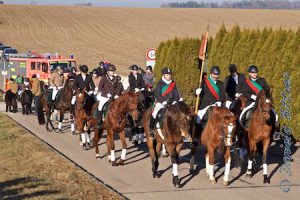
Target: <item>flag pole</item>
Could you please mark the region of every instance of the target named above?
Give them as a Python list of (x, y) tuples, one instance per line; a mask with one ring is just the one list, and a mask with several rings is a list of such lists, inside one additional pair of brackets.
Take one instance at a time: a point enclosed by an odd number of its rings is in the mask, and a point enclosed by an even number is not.
[[(205, 40), (204, 47), (203, 58), (201, 59), (202, 61), (200, 74), (199, 87), (197, 88), (200, 88), (202, 84), (204, 65), (205, 65), (206, 50), (208, 41), (208, 31), (207, 31), (204, 36), (203, 40)], [(199, 103), (200, 99), (200, 95), (201, 94), (197, 95), (196, 102), (195, 110), (195, 114), (197, 114), (198, 110)]]

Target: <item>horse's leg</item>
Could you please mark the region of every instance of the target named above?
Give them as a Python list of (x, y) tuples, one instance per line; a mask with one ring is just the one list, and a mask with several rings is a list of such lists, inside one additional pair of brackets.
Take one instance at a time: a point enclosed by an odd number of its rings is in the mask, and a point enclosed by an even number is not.
[(207, 152), (206, 162), (207, 166), (206, 167), (206, 171), (208, 172), (209, 178), (210, 183), (214, 184), (216, 183), (214, 175), (214, 165), (215, 161), (214, 148), (209, 146), (207, 147), (208, 153)]
[(78, 120), (77, 126), (79, 134), (79, 138), (81, 138), (82, 146), (83, 150), (87, 150), (86, 141), (85, 133), (84, 128), (84, 124), (83, 122)]
[(87, 146), (91, 147), (90, 135), (91, 131), (90, 129), (91, 127), (91, 122), (89, 121), (87, 121), (86, 126), (87, 129), (85, 134), (86, 136)]
[(60, 111), (59, 116), (58, 132), (63, 133), (62, 128), (62, 123), (64, 116), (64, 112), (62, 111)]
[(126, 158), (126, 154), (127, 146), (125, 136), (125, 132), (123, 129), (119, 134), (120, 139), (122, 143), (122, 149), (121, 158), (118, 164), (119, 165), (124, 165), (125, 160)]
[(70, 113), (71, 127), (71, 131), (72, 135), (75, 135), (75, 133), (76, 135), (75, 130), (74, 117), (72, 112)]
[(162, 144), (161, 148), (162, 146), (162, 157), (168, 157), (169, 156), (166, 150), (166, 148), (165, 144)]
[(263, 155), (262, 159), (263, 165), (263, 173), (264, 179), (263, 183), (265, 184), (267, 184), (265, 183), (270, 184), (270, 179), (268, 178), (267, 165), (267, 153), (270, 142), (270, 138), (266, 138), (268, 139), (264, 139), (263, 142)]
[(223, 181), (223, 183), (226, 187), (228, 185), (229, 181), (230, 166), (231, 162), (230, 147), (226, 147), (225, 153), (224, 155), (225, 165), (225, 169)]
[[(173, 179), (172, 182), (175, 187), (180, 187), (180, 179), (178, 177), (178, 166), (179, 156), (177, 150), (178, 149), (180, 149), (182, 145), (178, 144), (178, 145), (176, 145), (170, 142), (167, 142), (166, 144), (165, 142), (166, 148), (171, 158), (173, 172), (172, 170)], [(180, 146), (180, 148), (176, 146), (178, 146), (179, 145), (180, 145)]]
[(246, 177), (248, 177), (252, 178), (253, 174), (253, 162), (256, 150), (256, 142), (250, 139), (249, 140), (249, 153), (248, 164), (247, 168)]
[(98, 144), (103, 132), (103, 129), (101, 129), (99, 130), (96, 126), (98, 122), (96, 120), (94, 123), (94, 139), (93, 137), (94, 142), (96, 157), (96, 159), (99, 159), (100, 157), (99, 151)]
[[(48, 109), (46, 112), (47, 123), (46, 121), (46, 130), (49, 131), (53, 131), (54, 129), (54, 127), (52, 123), (50, 117), (51, 117), (51, 113)], [(49, 126), (49, 122), (50, 124), (52, 129), (50, 130), (48, 126)]]
[(25, 106), (22, 102), (22, 113), (24, 116), (25, 112)]
[(109, 129), (107, 131), (107, 142), (108, 154), (108, 158), (111, 162), (113, 167), (114, 166), (117, 166), (115, 159), (115, 154), (114, 149), (115, 151), (114, 139), (114, 135), (112, 134), (114, 134), (113, 130)]
[(154, 139), (147, 138), (147, 144), (149, 151), (151, 161), (152, 165), (153, 178), (158, 177), (157, 171), (158, 169), (159, 162), (158, 161), (158, 153), (157, 153), (158, 151), (156, 150), (157, 146), (157, 141)]

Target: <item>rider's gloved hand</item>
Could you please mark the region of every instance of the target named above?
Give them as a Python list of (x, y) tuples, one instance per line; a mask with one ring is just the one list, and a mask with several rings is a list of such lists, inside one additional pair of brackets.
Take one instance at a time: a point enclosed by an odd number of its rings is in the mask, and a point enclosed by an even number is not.
[(119, 96), (117, 95), (115, 95), (114, 98), (115, 99), (119, 98)]
[(174, 101), (173, 100), (172, 105), (175, 105), (177, 102), (178, 101)]
[(252, 99), (256, 101), (257, 96), (255, 95), (251, 95), (251, 99)]
[(97, 95), (98, 91), (97, 92), (96, 90), (92, 92), (94, 93), (92, 94)]
[(140, 91), (144, 91), (145, 89), (146, 88), (141, 88)]
[(107, 93), (107, 97), (110, 98), (113, 96), (109, 93), (108, 95)]
[(88, 92), (89, 97), (90, 96), (94, 93), (93, 92), (92, 90)]
[(222, 103), (219, 101), (215, 103), (217, 105), (215, 106), (221, 107)]
[(137, 88), (135, 88), (135, 92), (139, 92), (140, 90)]
[(163, 104), (161, 105), (165, 105), (163, 106), (167, 105), (167, 101), (165, 101), (161, 103)]
[(202, 90), (202, 88), (197, 88), (196, 91), (196, 95), (200, 95), (200, 94)]
[(243, 94), (240, 93), (236, 93), (235, 96), (237, 98)]

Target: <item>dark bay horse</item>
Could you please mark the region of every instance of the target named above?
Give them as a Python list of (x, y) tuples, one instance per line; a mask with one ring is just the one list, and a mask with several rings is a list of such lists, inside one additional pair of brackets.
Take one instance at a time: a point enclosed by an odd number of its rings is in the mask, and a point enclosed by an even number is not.
[[(236, 121), (238, 117), (233, 114), (230, 110), (225, 107), (217, 107), (213, 106), (208, 109), (208, 120), (206, 125), (203, 131), (200, 136), (200, 141), (203, 145), (207, 147), (207, 152), (205, 156), (206, 160), (206, 172), (209, 177), (209, 181), (212, 183), (216, 183), (214, 175), (215, 153), (218, 147), (224, 153), (225, 165), (225, 171), (223, 181), (223, 185), (228, 185), (229, 181), (229, 176), (231, 160), (230, 149), (233, 139), (235, 136)], [(192, 157), (190, 163), (190, 169), (192, 173), (194, 169), (194, 159), (196, 148), (196, 146), (192, 146), (191, 153)]]
[[(108, 160), (112, 162), (112, 166), (117, 166), (115, 155), (114, 150), (115, 152), (114, 135), (116, 133), (118, 133), (122, 143), (122, 151), (121, 158), (118, 165), (124, 165), (126, 154), (126, 150), (127, 146), (125, 138), (125, 133), (124, 129), (126, 124), (127, 119), (127, 115), (131, 114), (135, 124), (139, 117), (138, 106), (140, 102), (139, 97), (140, 93), (126, 92), (116, 99), (111, 102), (108, 108), (107, 114), (103, 122), (99, 131), (98, 121), (98, 117), (95, 115), (93, 115), (93, 122), (95, 135), (94, 138), (94, 144), (96, 148), (96, 158), (100, 158), (99, 154), (98, 143), (103, 133), (104, 129), (107, 130), (107, 137), (106, 141), (108, 154)], [(98, 106), (98, 102), (93, 105), (93, 113), (97, 113)]]
[(22, 106), (22, 114), (30, 115), (28, 114), (32, 113), (31, 108), (32, 107), (33, 95), (31, 91), (32, 90), (26, 90), (24, 91), (23, 91), (20, 97), (20, 101)]
[(271, 112), (272, 102), (271, 95), (264, 89), (258, 93), (253, 113), (251, 119), (250, 117), (249, 126), (247, 130), (247, 135), (249, 150), (249, 154), (248, 165), (247, 169), (246, 176), (251, 178), (253, 175), (253, 161), (257, 148), (257, 146), (260, 142), (262, 145), (262, 150), (263, 154), (262, 158), (263, 166), (263, 174), (264, 178), (263, 183), (270, 183), (270, 179), (268, 178), (267, 167), (267, 153), (273, 128), (274, 128), (274, 122), (272, 122)]
[(5, 94), (6, 111), (7, 112), (17, 112), (17, 95), (11, 92), (11, 90), (7, 90)]
[(150, 116), (152, 112), (152, 108), (149, 108), (144, 114), (143, 123), (146, 135), (152, 166), (153, 178), (158, 177), (158, 173), (157, 172), (159, 164), (158, 155), (160, 152), (163, 144), (165, 144), (167, 151), (170, 155), (173, 168), (173, 178), (172, 182), (175, 187), (180, 187), (180, 180), (178, 176), (178, 169), (179, 156), (183, 143), (183, 138), (190, 139), (190, 127), (193, 116), (193, 112), (188, 105), (181, 101), (173, 105), (167, 107), (163, 118), (162, 127), (158, 128), (156, 125), (155, 134), (156, 135), (155, 139), (150, 138), (150, 133), (149, 122)]
[[(84, 150), (87, 150), (90, 145), (90, 136), (91, 128), (93, 124), (93, 118), (92, 109), (95, 102), (94, 98), (93, 97), (88, 95), (85, 89), (81, 91), (77, 89), (76, 91), (76, 95), (75, 116), (75, 120), (77, 129), (79, 133), (79, 139), (81, 139), (82, 145)], [(87, 129), (87, 131), (85, 131), (85, 130), (85, 125)]]
[[(73, 88), (74, 80), (72, 79), (67, 79), (67, 80), (64, 85), (64, 86), (57, 94), (55, 103), (54, 108), (59, 111), (60, 116), (58, 128), (58, 131), (62, 133), (62, 129), (61, 128), (64, 114), (69, 111), (71, 116), (70, 118), (72, 121), (71, 127), (73, 123), (73, 115), (71, 101), (73, 94)], [(37, 111), (39, 124), (41, 125), (46, 123), (46, 129), (47, 131), (51, 131), (55, 130), (50, 118), (52, 113), (51, 108), (51, 104), (49, 100), (50, 97), (51, 99), (51, 94), (52, 94), (51, 90), (45, 90), (45, 91), (41, 93), (40, 97), (37, 103)], [(43, 110), (45, 110), (46, 117), (47, 121), (45, 123), (45, 119)], [(51, 128), (50, 130), (48, 126), (50, 124)]]

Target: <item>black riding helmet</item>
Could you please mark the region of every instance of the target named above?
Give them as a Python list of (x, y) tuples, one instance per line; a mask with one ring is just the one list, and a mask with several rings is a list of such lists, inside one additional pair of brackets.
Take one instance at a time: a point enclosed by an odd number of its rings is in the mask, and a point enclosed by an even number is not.
[(87, 73), (88, 71), (88, 67), (85, 65), (81, 65), (80, 67), (80, 71), (84, 73)]
[(152, 66), (147, 66), (146, 70), (148, 70), (152, 71)]
[(135, 71), (139, 70), (139, 67), (137, 65), (133, 65), (129, 68), (132, 70), (136, 70)]
[(107, 71), (115, 71), (116, 69), (116, 67), (114, 65), (110, 64), (107, 69)]
[(99, 71), (97, 69), (93, 69), (92, 71), (92, 75), (97, 74), (95, 75), (99, 76)]
[(232, 73), (236, 73), (237, 72), (237, 68), (235, 64), (230, 64), (228, 68), (229, 72)]
[(212, 66), (210, 70), (210, 72), (211, 74), (220, 75), (220, 68), (217, 66)]
[(161, 72), (163, 73), (161, 74), (168, 74), (172, 75), (172, 70), (168, 67), (164, 67), (166, 68), (163, 68)]
[(248, 69), (248, 72), (251, 73), (258, 73), (258, 67), (254, 65), (250, 65)]

